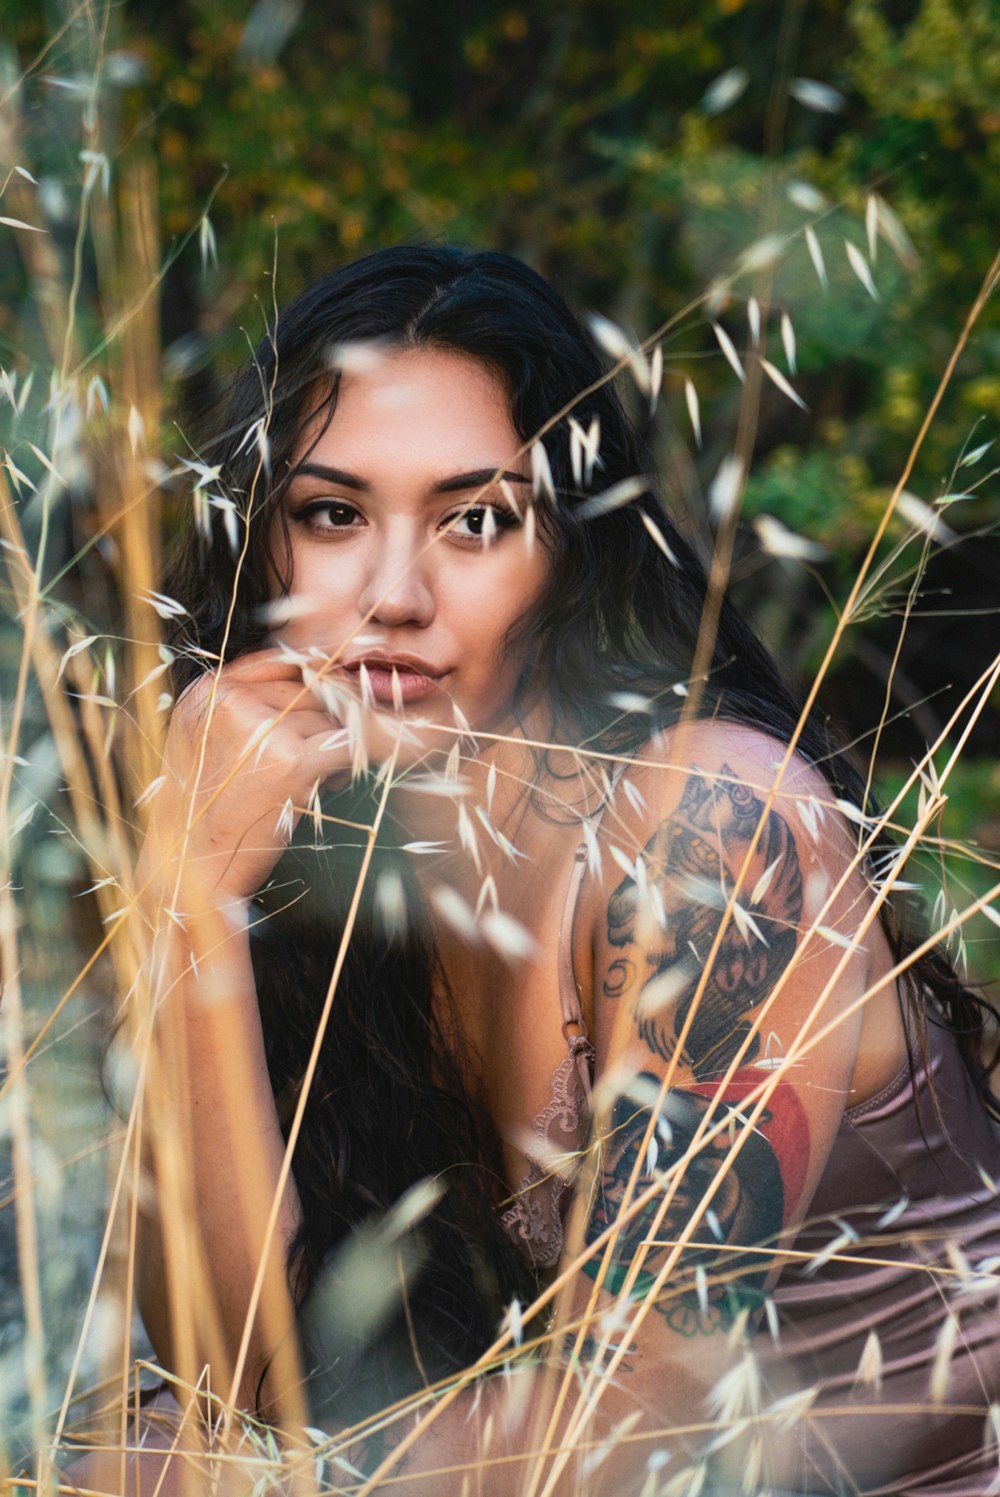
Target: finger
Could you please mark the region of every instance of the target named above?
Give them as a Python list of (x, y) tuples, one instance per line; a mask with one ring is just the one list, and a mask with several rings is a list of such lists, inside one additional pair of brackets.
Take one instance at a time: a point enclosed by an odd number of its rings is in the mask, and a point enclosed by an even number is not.
[(260, 655), (243, 657), (215, 671), (207, 671), (197, 677), (180, 693), (175, 707), (202, 709), (214, 698), (219, 699), (238, 686), (275, 684), (282, 681), (302, 683), (301, 667), (276, 655)]
[(336, 722), (328, 722), (325, 731), (310, 737), (306, 742), (310, 752), (338, 754), (343, 759), (345, 755), (353, 759), (362, 758), (374, 763), (385, 763), (398, 750), (409, 762), (415, 753), (422, 756), (426, 751), (426, 746), (408, 723), (382, 714), (367, 713), (360, 723), (340, 727)]
[(302, 759), (311, 758), (320, 744), (345, 730), (323, 713), (315, 710), (288, 713), (275, 719), (265, 717), (251, 729), (231, 760), (223, 768), (223, 772), (232, 775), (258, 771), (273, 773), (276, 766), (285, 765), (292, 773)]
[(237, 672), (228, 670), (214, 682), (202, 678), (194, 684), (198, 694), (188, 698), (186, 705), (200, 712), (204, 711), (214, 696), (218, 703), (225, 702), (228, 709), (258, 715), (261, 710), (285, 713), (295, 709), (301, 704), (326, 712), (340, 722), (351, 695), (338, 683), (304, 681), (300, 667), (281, 661), (253, 663)]
[(245, 694), (248, 708), (264, 708), (272, 710), (295, 711), (302, 708), (320, 712), (327, 711), (326, 700), (318, 697), (316, 692), (300, 679), (291, 681), (268, 681), (260, 683), (241, 683), (236, 689), (241, 697)]
[(228, 662), (217, 671), (205, 673), (227, 681), (238, 682), (296, 680), (302, 680), (302, 663), (289, 658), (287, 651), (275, 648), (267, 648), (241, 655)]
[(340, 723), (322, 711), (314, 708), (290, 711), (276, 726), (276, 730), (285, 729), (294, 734), (305, 748), (312, 743), (347, 731)]

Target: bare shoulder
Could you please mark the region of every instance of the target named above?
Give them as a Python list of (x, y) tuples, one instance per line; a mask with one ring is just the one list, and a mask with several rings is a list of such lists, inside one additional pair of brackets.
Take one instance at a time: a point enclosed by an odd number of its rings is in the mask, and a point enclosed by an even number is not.
[[(790, 875), (793, 862), (803, 880), (811, 879), (811, 886), (802, 888), (803, 912), (828, 904), (835, 918), (845, 904), (853, 907), (869, 897), (857, 825), (850, 823), (833, 787), (822, 772), (781, 740), (752, 727), (719, 721), (698, 721), (664, 732), (645, 745), (620, 777), (614, 803), (604, 815), (603, 832), (611, 846), (618, 837), (643, 846), (670, 822), (674, 825), (674, 841), (686, 826), (688, 839), (707, 833), (714, 849), (724, 851), (731, 874), (733, 858), (744, 843), (744, 855), (780, 857)], [(746, 885), (748, 866), (740, 883)]]
[(758, 796), (773, 797), (774, 804), (792, 814), (800, 814), (804, 803), (808, 808), (805, 819), (810, 822), (814, 811), (821, 819), (838, 817), (836, 794), (823, 773), (780, 739), (748, 725), (710, 720), (682, 724), (658, 734), (637, 752), (626, 776), (641, 787), (651, 805), (663, 805), (671, 799), (672, 789), (679, 800), (683, 783), (693, 772), (740, 782)]

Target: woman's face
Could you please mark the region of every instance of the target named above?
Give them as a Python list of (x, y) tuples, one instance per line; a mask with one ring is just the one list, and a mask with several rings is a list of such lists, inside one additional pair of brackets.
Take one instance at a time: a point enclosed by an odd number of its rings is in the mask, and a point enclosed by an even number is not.
[(503, 644), (509, 629), (537, 599), (550, 573), (546, 551), (524, 526), (498, 484), (484, 489), (493, 474), (502, 470), (523, 516), (531, 501), (530, 474), (501, 383), (486, 366), (464, 353), (442, 350), (384, 352), (342, 376), (332, 421), (322, 415), (305, 431), (283, 499), (291, 546), (291, 610), (277, 634), (295, 649), (320, 648), (378, 707), (452, 725), (455, 705), (473, 727), (494, 728), (504, 720), (521, 663)]

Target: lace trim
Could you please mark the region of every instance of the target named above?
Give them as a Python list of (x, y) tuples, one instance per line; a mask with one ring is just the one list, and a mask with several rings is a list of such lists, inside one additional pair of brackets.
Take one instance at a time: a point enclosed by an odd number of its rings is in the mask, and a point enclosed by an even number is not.
[(579, 1070), (581, 1056), (592, 1071), (595, 1055), (593, 1046), (584, 1035), (569, 1038), (569, 1052), (553, 1074), (551, 1100), (533, 1121), (532, 1132), (539, 1141), (539, 1158), (529, 1158), (529, 1169), (521, 1179), (511, 1205), (500, 1214), (501, 1225), (535, 1270), (555, 1266), (562, 1252), (564, 1236), (562, 1208), (577, 1173), (588, 1105)]

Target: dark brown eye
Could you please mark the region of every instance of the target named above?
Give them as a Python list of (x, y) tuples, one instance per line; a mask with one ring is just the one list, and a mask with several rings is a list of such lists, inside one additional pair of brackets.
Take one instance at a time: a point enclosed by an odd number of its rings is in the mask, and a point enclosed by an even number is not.
[(514, 528), (519, 524), (516, 516), (509, 510), (499, 505), (477, 505), (449, 518), (447, 522), (459, 537), (481, 539), (487, 531), (487, 514), (492, 515), (496, 533)]
[(354, 506), (345, 501), (327, 500), (308, 502), (292, 512), (291, 517), (293, 521), (317, 530), (346, 529), (353, 525), (358, 516), (358, 512)]
[(346, 526), (352, 523), (356, 513), (352, 506), (338, 502), (324, 504), (322, 511), (326, 516), (330, 524), (334, 526)]

